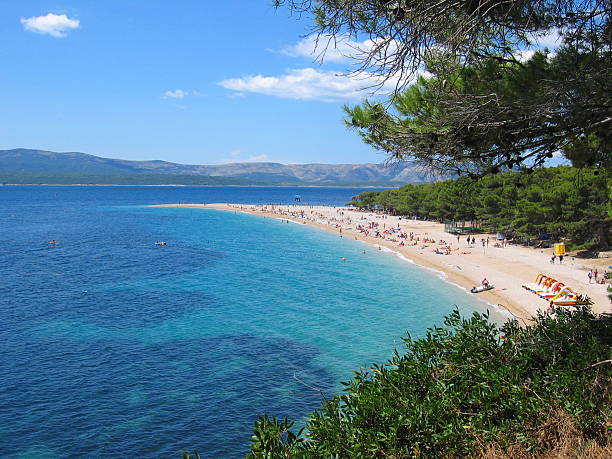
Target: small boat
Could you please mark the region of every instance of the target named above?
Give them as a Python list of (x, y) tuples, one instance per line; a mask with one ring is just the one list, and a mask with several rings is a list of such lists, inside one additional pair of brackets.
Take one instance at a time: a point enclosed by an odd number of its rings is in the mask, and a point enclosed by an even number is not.
[(490, 285), (482, 285), (473, 287), (470, 291), (472, 293), (479, 293), (485, 291), (490, 290), (494, 288), (494, 286), (489, 284)]

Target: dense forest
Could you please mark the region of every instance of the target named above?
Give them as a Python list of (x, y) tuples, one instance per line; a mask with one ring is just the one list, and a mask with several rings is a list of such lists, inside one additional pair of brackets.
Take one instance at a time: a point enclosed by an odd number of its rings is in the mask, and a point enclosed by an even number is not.
[(366, 209), (380, 209), (396, 214), (413, 216), (424, 219), (463, 221), (479, 221), (487, 230), (505, 232), (514, 237), (527, 239), (549, 234), (555, 240), (566, 239), (572, 249), (589, 248), (606, 248), (610, 246), (610, 229), (612, 225), (612, 214), (610, 204), (611, 187), (609, 173), (602, 168), (587, 168), (579, 169), (567, 166), (550, 168), (539, 168), (530, 173), (510, 172), (476, 178), (465, 177), (421, 185), (406, 185), (398, 189), (379, 191), (366, 191), (358, 196), (349, 204)]

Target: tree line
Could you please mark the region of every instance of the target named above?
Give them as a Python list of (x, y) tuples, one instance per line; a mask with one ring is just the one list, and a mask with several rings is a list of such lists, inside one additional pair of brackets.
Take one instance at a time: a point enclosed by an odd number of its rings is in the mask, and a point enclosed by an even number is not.
[(406, 185), (400, 188), (381, 191), (366, 191), (357, 196), (349, 204), (364, 209), (378, 209), (395, 214), (440, 221), (447, 220), (462, 222), (479, 221), (486, 230), (505, 232), (519, 238), (535, 238), (549, 233), (554, 240), (566, 239), (573, 249), (610, 247), (610, 229), (612, 225), (612, 211), (610, 207), (611, 186), (608, 173), (604, 170), (593, 168), (577, 169), (566, 165), (550, 168), (541, 168), (528, 173), (512, 171), (480, 178), (463, 177), (432, 183), (417, 185)]

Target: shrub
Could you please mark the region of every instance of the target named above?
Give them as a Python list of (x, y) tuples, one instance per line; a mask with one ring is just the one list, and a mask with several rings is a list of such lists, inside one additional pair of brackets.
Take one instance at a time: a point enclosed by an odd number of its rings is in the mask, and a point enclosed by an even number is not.
[[(593, 315), (588, 306), (574, 310), (560, 309), (553, 316), (539, 314), (531, 325), (522, 327), (514, 320), (500, 326), (489, 321), (488, 314), (475, 313), (469, 318), (462, 318), (457, 310), (445, 318), (444, 326), (431, 328), (423, 339), (404, 338), (404, 352), (395, 351), (393, 358), (385, 364), (357, 372), (341, 394), (323, 402), (322, 408), (310, 415), (304, 432), (291, 433), (292, 422), (263, 417), (256, 421), (250, 457), (453, 457), (480, 456), (499, 457), (507, 454), (512, 457), (551, 454), (560, 448), (609, 451), (611, 368), (610, 361), (612, 350), (611, 315)], [(567, 440), (568, 431), (573, 441)]]

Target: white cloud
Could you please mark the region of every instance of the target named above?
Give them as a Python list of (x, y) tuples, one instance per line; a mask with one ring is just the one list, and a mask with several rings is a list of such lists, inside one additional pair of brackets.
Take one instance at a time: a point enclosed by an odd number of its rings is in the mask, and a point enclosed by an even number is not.
[(268, 159), (268, 155), (266, 154), (260, 154), (262, 155), (253, 156), (249, 157), (248, 161), (251, 162), (263, 161), (267, 161)]
[[(536, 52), (543, 52), (545, 48), (537, 48), (535, 49), (520, 50), (514, 52), (514, 56), (519, 62), (524, 63), (530, 60), (534, 56)], [(549, 52), (547, 54), (547, 58), (549, 61), (557, 55), (556, 51), (550, 51), (550, 48), (547, 48)]]
[(531, 44), (527, 49), (517, 50), (514, 54), (517, 59), (521, 62), (525, 62), (531, 59), (536, 52), (540, 51), (544, 51), (545, 47), (549, 51), (548, 56), (549, 59), (553, 58), (556, 54), (556, 50), (563, 44), (563, 37), (559, 28), (553, 28), (537, 34), (530, 34), (529, 37)]
[[(217, 83), (222, 87), (235, 91), (227, 97), (240, 97), (248, 92), (257, 93), (290, 99), (315, 100), (329, 102), (359, 100), (376, 92), (388, 94), (395, 91), (398, 79), (393, 77), (383, 83), (382, 77), (364, 70), (347, 71), (343, 72), (311, 68), (293, 68), (278, 76), (251, 75), (241, 78), (230, 78)], [(387, 55), (394, 52), (397, 46), (395, 41), (382, 39), (358, 41), (353, 40), (347, 35), (334, 36), (313, 34), (304, 38), (295, 44), (276, 52), (292, 57), (308, 58), (312, 60), (319, 60), (323, 63), (354, 64), (355, 69), (366, 55), (371, 55), (371, 64), (375, 67), (379, 64), (383, 65)]]
[(45, 16), (38, 16), (27, 18), (21, 18), (20, 21), (26, 31), (42, 34), (47, 34), (58, 38), (67, 36), (67, 31), (79, 28), (80, 24), (79, 20), (68, 18), (65, 14), (59, 15), (50, 13)]
[[(329, 102), (355, 100), (361, 99), (373, 92), (373, 86), (380, 82), (380, 77), (370, 73), (363, 72), (352, 75), (345, 75), (332, 71), (304, 68), (302, 69), (290, 69), (285, 74), (278, 76), (268, 76), (258, 75), (227, 79), (217, 83), (223, 87), (232, 91), (257, 93), (290, 99), (315, 100)], [(381, 86), (378, 91), (389, 93), (395, 89), (396, 79), (390, 79)]]
[(189, 93), (180, 89), (178, 89), (174, 91), (166, 91), (164, 95), (165, 98), (183, 99), (189, 95)]
[(515, 58), (519, 61), (523, 63), (528, 61), (533, 57), (536, 52), (536, 50), (520, 50), (514, 53)]
[(357, 63), (375, 50), (376, 44), (380, 44), (381, 48), (374, 53), (373, 58), (373, 63), (385, 61), (385, 56), (392, 55), (397, 48), (396, 42), (393, 39), (388, 42), (381, 39), (373, 40), (355, 41), (346, 35), (340, 35), (335, 37), (331, 35), (318, 35), (314, 34), (304, 38), (294, 45), (289, 46), (279, 51), (279, 53), (292, 57), (303, 57), (315, 60), (319, 60), (323, 63)]
[(278, 52), (291, 57), (302, 57), (319, 60), (328, 63), (345, 63), (350, 61), (352, 56), (360, 53), (360, 49), (367, 48), (366, 42), (359, 43), (342, 36), (335, 38), (325, 35), (319, 36), (315, 35), (311, 35), (302, 39), (294, 45), (284, 48)]
[(547, 48), (550, 50), (554, 50), (563, 44), (563, 38), (558, 28), (551, 28), (547, 32), (536, 35), (532, 35), (532, 39), (536, 48)]

